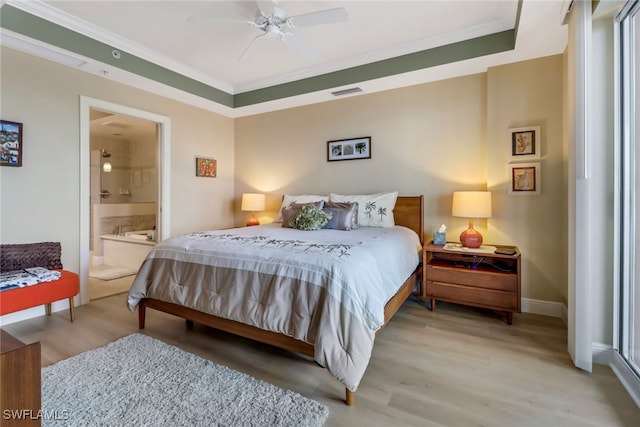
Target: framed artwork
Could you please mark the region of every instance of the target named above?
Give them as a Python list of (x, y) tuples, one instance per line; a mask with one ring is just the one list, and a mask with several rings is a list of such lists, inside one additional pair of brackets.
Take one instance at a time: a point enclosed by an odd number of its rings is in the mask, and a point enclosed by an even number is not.
[(22, 151), (23, 147), (22, 134), (22, 123), (0, 120), (0, 166), (14, 166), (18, 167), (22, 166)]
[(200, 157), (196, 157), (196, 177), (211, 177), (215, 178), (217, 175), (217, 160), (212, 158)]
[(509, 167), (510, 182), (508, 194), (511, 195), (537, 195), (541, 194), (541, 179), (540, 162), (534, 162), (532, 163), (524, 163), (510, 164)]
[(335, 161), (371, 158), (371, 137), (362, 137), (358, 138), (328, 141), (327, 152), (327, 161)]
[(514, 161), (540, 159), (541, 151), (541, 147), (540, 126), (529, 126), (531, 127), (511, 128), (508, 133), (511, 149), (511, 160)]

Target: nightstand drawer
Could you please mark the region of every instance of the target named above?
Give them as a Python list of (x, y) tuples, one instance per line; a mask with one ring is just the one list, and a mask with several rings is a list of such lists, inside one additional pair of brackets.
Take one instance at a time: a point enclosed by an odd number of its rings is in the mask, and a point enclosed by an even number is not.
[(518, 310), (518, 296), (517, 292), (511, 292), (481, 288), (477, 288), (428, 280), (426, 284), (426, 289), (427, 297), (470, 305), (491, 307), (497, 309)]
[(443, 267), (429, 264), (426, 268), (426, 281), (442, 282), (461, 285), (465, 285), (482, 288), (513, 292), (518, 292), (518, 278), (517, 274), (513, 274), (498, 272), (474, 270), (462, 267), (455, 268), (449, 267)]

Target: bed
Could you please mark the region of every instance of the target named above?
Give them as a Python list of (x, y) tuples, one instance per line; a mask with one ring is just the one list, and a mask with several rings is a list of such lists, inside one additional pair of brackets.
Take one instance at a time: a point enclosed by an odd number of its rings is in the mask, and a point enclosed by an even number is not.
[(389, 228), (361, 227), (351, 231), (326, 230), (304, 231), (282, 227), (276, 223), (252, 227), (199, 232), (167, 239), (156, 246), (145, 259), (132, 285), (127, 301), (130, 310), (138, 309), (140, 330), (144, 328), (146, 308), (151, 308), (251, 339), (311, 357), (346, 387), (346, 404), (354, 404), (354, 394), (369, 362), (375, 337), (409, 296), (415, 291), (421, 276), (420, 255), (423, 232), (423, 196), (398, 196), (393, 211), (396, 226)]

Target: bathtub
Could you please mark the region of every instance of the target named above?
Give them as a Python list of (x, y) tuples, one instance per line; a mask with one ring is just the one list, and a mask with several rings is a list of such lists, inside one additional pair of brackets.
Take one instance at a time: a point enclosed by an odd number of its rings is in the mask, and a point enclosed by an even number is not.
[(115, 266), (126, 267), (137, 271), (150, 251), (157, 242), (148, 239), (146, 235), (151, 235), (154, 230), (139, 230), (141, 231), (126, 232), (125, 235), (100, 235), (103, 246), (104, 264)]
[(156, 231), (154, 230), (140, 230), (136, 231), (125, 232), (123, 237), (136, 240), (155, 241)]

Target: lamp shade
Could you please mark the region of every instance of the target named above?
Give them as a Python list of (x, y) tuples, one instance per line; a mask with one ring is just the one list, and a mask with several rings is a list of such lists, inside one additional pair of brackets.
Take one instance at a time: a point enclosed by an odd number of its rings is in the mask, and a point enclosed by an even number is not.
[(453, 193), (452, 215), (457, 217), (474, 218), (488, 218), (492, 216), (491, 201), (491, 192), (479, 191), (459, 191)]
[(469, 228), (462, 232), (460, 236), (460, 241), (464, 247), (475, 248), (481, 247), (483, 240), (482, 234), (473, 228), (473, 218), (488, 218), (492, 216), (491, 203), (491, 193), (480, 191), (462, 191), (453, 193), (452, 216), (469, 218)]
[(242, 195), (241, 210), (244, 211), (250, 211), (254, 212), (259, 211), (265, 211), (265, 194), (251, 193), (245, 193)]

